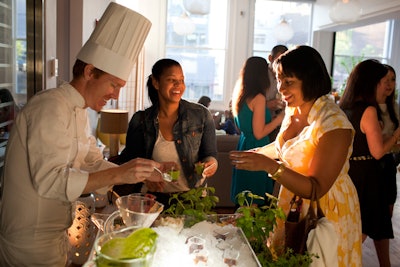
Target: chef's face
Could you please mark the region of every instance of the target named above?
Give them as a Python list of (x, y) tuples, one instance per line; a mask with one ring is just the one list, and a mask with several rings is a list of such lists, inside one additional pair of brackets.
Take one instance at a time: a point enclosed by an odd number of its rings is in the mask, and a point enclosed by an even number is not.
[(92, 75), (89, 75), (89, 79), (87, 83), (84, 97), (86, 102), (87, 106), (96, 111), (101, 111), (102, 107), (106, 105), (107, 101), (111, 99), (118, 99), (120, 90), (127, 82), (110, 74), (106, 73), (98, 74), (93, 72)]

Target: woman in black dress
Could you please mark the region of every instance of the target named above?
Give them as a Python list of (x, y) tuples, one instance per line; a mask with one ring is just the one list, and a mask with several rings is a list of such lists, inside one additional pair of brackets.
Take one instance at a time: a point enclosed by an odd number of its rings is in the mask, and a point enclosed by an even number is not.
[(384, 138), (382, 134), (382, 112), (378, 105), (377, 98), (377, 93), (387, 89), (388, 85), (386, 76), (389, 71), (384, 65), (375, 60), (370, 59), (359, 63), (353, 70), (350, 75), (343, 95), (340, 101), (340, 106), (345, 112), (356, 131), (353, 144), (353, 151), (350, 161), (350, 167), (349, 174), (355, 185), (359, 198), (361, 211), (363, 242), (368, 235), (372, 240), (373, 238), (379, 261), (380, 266), (390, 266), (389, 249), (389, 239), (394, 238), (386, 190), (386, 185), (383, 174), (383, 170), (379, 160), (395, 146), (400, 136), (400, 129), (398, 126), (391, 136)]
[[(395, 99), (396, 83), (396, 74), (394, 68), (389, 65), (383, 64), (388, 70), (387, 76), (388, 87), (377, 96), (377, 100), (380, 108), (382, 112), (383, 126), (383, 132), (384, 137), (390, 137), (393, 133), (395, 129), (399, 126), (399, 120), (397, 111), (398, 105), (397, 107)], [(386, 192), (388, 195), (388, 201), (391, 217), (393, 214), (393, 210), (394, 206), (397, 196), (397, 183), (396, 179), (397, 175), (397, 168), (399, 157), (399, 146), (395, 146), (397, 147), (391, 151), (381, 158), (381, 163), (384, 173), (383, 177), (387, 184)]]

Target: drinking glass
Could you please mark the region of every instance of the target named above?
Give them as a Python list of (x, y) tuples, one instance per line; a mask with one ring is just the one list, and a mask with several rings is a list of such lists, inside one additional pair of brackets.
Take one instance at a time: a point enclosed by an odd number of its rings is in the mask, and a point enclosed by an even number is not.
[(230, 249), (225, 249), (223, 255), (225, 265), (226, 264), (230, 267), (235, 266), (237, 265), (239, 256), (240, 255), (239, 251), (233, 248), (228, 248)]
[(193, 236), (193, 237), (188, 238), (187, 242), (189, 249), (189, 254), (191, 254), (195, 251), (201, 250), (205, 248), (205, 239), (202, 238), (197, 236)]

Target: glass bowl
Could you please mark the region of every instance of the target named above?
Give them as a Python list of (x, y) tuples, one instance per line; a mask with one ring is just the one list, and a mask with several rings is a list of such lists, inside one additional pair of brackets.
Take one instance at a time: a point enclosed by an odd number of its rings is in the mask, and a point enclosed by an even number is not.
[(146, 227), (150, 227), (162, 211), (164, 206), (164, 205), (151, 198), (143, 196), (139, 196), (135, 194), (119, 197), (115, 202), (118, 210), (114, 212), (109, 216), (104, 224), (104, 232), (108, 233), (118, 229), (124, 226), (128, 227), (133, 226)]
[(115, 238), (124, 238), (141, 227), (137, 226), (132, 226), (130, 227), (126, 227), (120, 230), (105, 234), (97, 238), (94, 244), (95, 256), (95, 262), (97, 267), (104, 267), (108, 266), (119, 267), (119, 266), (124, 267), (147, 267), (151, 266), (156, 250), (156, 245), (155, 243), (151, 250), (145, 257), (133, 259), (116, 259), (102, 253), (101, 250), (102, 246), (108, 241)]

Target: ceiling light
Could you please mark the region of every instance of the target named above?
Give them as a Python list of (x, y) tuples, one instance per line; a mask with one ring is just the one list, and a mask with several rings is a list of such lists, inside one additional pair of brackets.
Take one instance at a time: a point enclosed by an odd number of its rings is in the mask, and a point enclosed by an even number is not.
[(332, 21), (338, 23), (350, 23), (355, 21), (358, 20), (361, 15), (362, 11), (361, 5), (360, 4), (358, 0), (335, 0), (335, 1), (330, 10), (330, 11), (329, 15)]
[(194, 23), (186, 13), (187, 12), (183, 12), (181, 16), (175, 19), (173, 26), (174, 31), (179, 35), (188, 35), (192, 34), (195, 30), (195, 25)]
[(277, 40), (281, 42), (285, 42), (290, 40), (293, 37), (294, 33), (294, 32), (290, 24), (283, 18), (280, 22), (274, 29), (274, 35)]
[(198, 15), (204, 15), (209, 14), (210, 10), (210, 0), (184, 0), (183, 3), (184, 8), (191, 14)]

